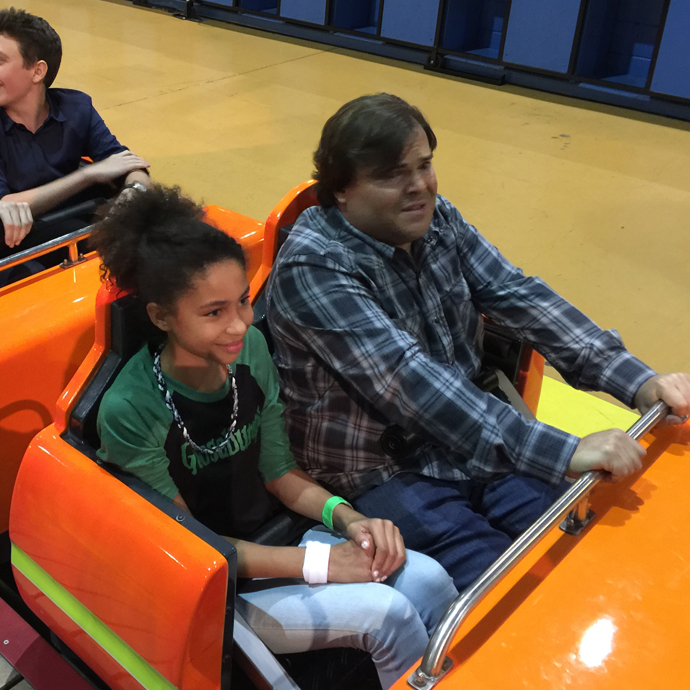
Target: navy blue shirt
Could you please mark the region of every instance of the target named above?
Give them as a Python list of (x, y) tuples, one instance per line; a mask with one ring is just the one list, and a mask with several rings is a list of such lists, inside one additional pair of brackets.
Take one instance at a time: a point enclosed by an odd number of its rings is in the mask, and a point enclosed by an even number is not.
[(77, 170), (82, 157), (86, 156), (97, 162), (126, 149), (111, 133), (93, 106), (90, 96), (82, 92), (69, 89), (48, 89), (49, 116), (36, 132), (32, 133), (21, 124), (15, 123), (0, 107), (0, 199), (8, 194), (20, 192), (46, 184)]

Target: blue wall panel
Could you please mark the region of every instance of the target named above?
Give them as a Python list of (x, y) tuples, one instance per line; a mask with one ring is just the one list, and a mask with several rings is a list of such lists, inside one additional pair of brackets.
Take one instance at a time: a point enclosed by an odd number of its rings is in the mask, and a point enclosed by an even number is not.
[(439, 0), (384, 0), (384, 6), (381, 33), (383, 37), (390, 38), (426, 46), (433, 46), (436, 30), (439, 5)]
[(649, 72), (653, 50), (660, 28), (660, 22), (665, 0), (590, 0), (585, 19), (576, 71), (578, 75), (640, 87), (645, 86)]
[(309, 22), (316, 24), (324, 25), (326, 22), (325, 10), (326, 12), (326, 0), (281, 0), (281, 6), (280, 13), (281, 17)]
[(258, 11), (273, 9), (277, 9), (277, 0), (240, 0), (239, 6), (243, 8)]
[(475, 42), (474, 50), (480, 51), (487, 50), (487, 56), (498, 57), (507, 7), (507, 2), (504, 0), (485, 0), (482, 7), (477, 34)]
[(448, 0), (444, 17), (441, 41), (441, 46), (446, 49), (489, 57), (497, 59), (499, 55), (500, 42), (508, 4), (507, 0)]
[(651, 86), (652, 91), (686, 98), (690, 98), (690, 3), (686, 0), (672, 0), (669, 9)]
[(334, 26), (346, 29), (358, 29), (376, 27), (378, 22), (378, 14), (379, 0), (334, 0), (332, 15), (332, 22)]
[(481, 6), (471, 0), (448, 0), (445, 11), (441, 41), (443, 47), (451, 50), (462, 51), (472, 44), (477, 28), (481, 14)]
[(582, 0), (561, 0), (557, 2), (550, 0), (512, 0), (508, 24), (503, 59), (508, 62), (561, 73), (567, 73), (581, 4)]

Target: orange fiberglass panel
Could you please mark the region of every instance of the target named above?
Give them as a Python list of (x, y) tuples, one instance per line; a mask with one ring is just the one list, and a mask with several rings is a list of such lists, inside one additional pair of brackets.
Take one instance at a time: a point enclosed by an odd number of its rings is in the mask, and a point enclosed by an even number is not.
[(100, 284), (95, 300), (95, 321), (93, 346), (78, 368), (71, 380), (67, 384), (55, 407), (54, 425), (58, 434), (64, 433), (67, 429), (72, 408), (77, 401), (84, 387), (95, 373), (102, 360), (104, 359), (109, 348), (110, 336), (110, 304), (119, 297), (127, 294), (110, 281), (106, 281)]
[(32, 437), (52, 421), (55, 402), (92, 345), (94, 335), (94, 298), (100, 282), (97, 257), (92, 253), (87, 260), (68, 269), (54, 268), (0, 290), (0, 532), (7, 530), (12, 489), (22, 456)]
[(316, 180), (308, 180), (297, 185), (286, 194), (274, 208), (266, 220), (261, 265), (255, 276), (250, 279), (250, 291), (253, 300), (260, 295), (264, 288), (278, 251), (279, 229), (295, 222), (300, 214), (306, 209), (318, 203), (315, 188)]
[(263, 248), (264, 232), (264, 223), (218, 206), (212, 205), (204, 207), (206, 219), (210, 224), (236, 239), (243, 247), (247, 260), (247, 270), (248, 278), (250, 282), (261, 265)]
[[(51, 424), (37, 436), (28, 448), (17, 477), (10, 518), (10, 537), (13, 543), (167, 680), (181, 690), (215, 690), (219, 688), (228, 573), (227, 562), (220, 553), (167, 516), (60, 438)], [(37, 615), (113, 688), (119, 690), (138, 687), (115, 661), (15, 568), (20, 593)]]
[[(436, 686), (440, 690), (512, 690), (516, 688), (551, 690), (558, 688), (597, 690), (651, 690), (690, 687), (690, 658), (686, 652), (690, 632), (690, 532), (687, 528), (687, 488), (690, 484), (690, 423), (682, 426), (662, 428), (647, 436), (642, 445), (650, 444), (644, 471), (618, 484), (599, 485), (593, 492), (591, 506), (597, 517), (579, 537), (568, 536), (556, 529), (546, 537), (547, 552), (527, 571), (508, 576), (500, 592), (490, 594), (469, 622), (456, 636), (449, 652), (455, 666)], [(394, 685), (396, 690), (408, 689), (407, 674)]]

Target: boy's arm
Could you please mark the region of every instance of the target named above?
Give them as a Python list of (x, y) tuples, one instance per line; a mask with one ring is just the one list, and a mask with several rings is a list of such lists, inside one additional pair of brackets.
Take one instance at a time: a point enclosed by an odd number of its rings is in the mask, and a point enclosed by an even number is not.
[(126, 176), (124, 183), (124, 187), (120, 192), (117, 198), (118, 202), (126, 199), (142, 191), (135, 188), (127, 186), (133, 183), (137, 183), (143, 185), (146, 190), (150, 189), (152, 185), (152, 181), (147, 171), (141, 170), (134, 170)]
[[(83, 167), (58, 179), (41, 186), (15, 193), (6, 194), (0, 198), (5, 201), (28, 203), (33, 217), (44, 214), (94, 184), (112, 182), (126, 176), (125, 183), (139, 181), (148, 188), (151, 184), (149, 176), (144, 170), (150, 166), (146, 161), (124, 147), (110, 131), (88, 98), (89, 117), (82, 125), (88, 127), (88, 135), (80, 155), (89, 157), (95, 163)], [(30, 226), (24, 228), (26, 234), (30, 230)]]
[(2, 201), (28, 203), (33, 216), (39, 216), (54, 208), (79, 192), (94, 184), (110, 182), (135, 171), (147, 177), (142, 171), (149, 165), (146, 161), (130, 151), (125, 150), (101, 161), (81, 168), (63, 177), (38, 187), (20, 192), (4, 195)]

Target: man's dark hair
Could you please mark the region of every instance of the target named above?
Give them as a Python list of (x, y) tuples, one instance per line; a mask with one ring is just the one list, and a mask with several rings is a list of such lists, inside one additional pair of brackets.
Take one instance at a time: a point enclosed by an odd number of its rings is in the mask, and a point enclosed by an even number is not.
[(383, 176), (398, 165), (411, 135), (416, 127), (420, 126), (425, 133), (432, 151), (437, 147), (436, 137), (420, 110), (394, 95), (381, 93), (363, 96), (344, 104), (324, 125), (319, 145), (314, 155), (316, 187), (318, 200), (321, 206), (328, 207), (338, 204), (334, 193), (341, 191), (351, 183), (360, 167), (367, 167), (374, 176)]
[(47, 65), (47, 72), (43, 82), (47, 89), (52, 85), (58, 72), (62, 56), (62, 47), (60, 37), (45, 19), (31, 14), (21, 9), (9, 8), (0, 11), (0, 35), (4, 35), (16, 41), (26, 69), (42, 59)]

